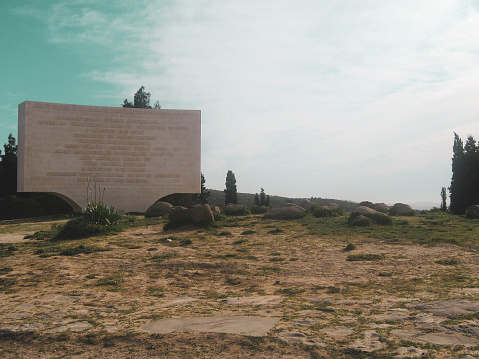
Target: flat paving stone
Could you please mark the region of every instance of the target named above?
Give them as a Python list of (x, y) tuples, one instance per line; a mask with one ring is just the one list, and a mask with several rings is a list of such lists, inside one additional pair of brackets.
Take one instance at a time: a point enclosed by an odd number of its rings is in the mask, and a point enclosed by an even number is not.
[(279, 333), (278, 338), (279, 338), (289, 343), (298, 343), (306, 345), (315, 346), (325, 346), (321, 339), (317, 337), (313, 338), (308, 338), (304, 333), (283, 331), (284, 332)]
[(229, 304), (233, 304), (242, 305), (246, 304), (253, 305), (278, 304), (282, 301), (283, 297), (281, 296), (276, 295), (272, 295), (270, 296), (266, 296), (244, 297), (231, 297), (224, 299), (220, 300), (220, 302), (223, 302)]
[(385, 344), (379, 340), (381, 336), (377, 332), (373, 331), (365, 331), (364, 334), (364, 339), (360, 339), (356, 341), (349, 345), (349, 349), (350, 348), (366, 352), (371, 352), (385, 348)]
[(390, 321), (397, 322), (404, 321), (410, 319), (410, 313), (408, 310), (404, 309), (391, 309), (386, 311), (386, 313), (371, 316), (371, 318), (377, 321)]
[(479, 302), (473, 302), (465, 300), (443, 300), (445, 301), (422, 302), (406, 305), (410, 308), (417, 309), (423, 311), (429, 312), (450, 318), (455, 318), (462, 315), (470, 314), (474, 314), (479, 312)]
[(472, 338), (459, 334), (434, 333), (429, 333), (410, 339), (416, 341), (439, 345), (461, 345), (466, 347), (473, 346), (477, 345), (478, 341)]
[(265, 336), (272, 327), (277, 324), (280, 319), (278, 318), (248, 316), (240, 316), (236, 317), (200, 317), (178, 318), (167, 318), (145, 324), (139, 329), (150, 332), (165, 332), (184, 331), (207, 332), (248, 335), (255, 336)]
[(61, 303), (65, 303), (77, 301), (82, 299), (82, 297), (80, 296), (69, 296), (61, 295), (57, 295), (51, 298), (47, 297), (40, 300), (42, 302), (48, 302)]
[(397, 358), (414, 358), (421, 357), (425, 354), (428, 353), (426, 352), (428, 351), (413, 347), (401, 347), (397, 349), (398, 355), (394, 357)]
[(31, 316), (33, 314), (29, 313), (22, 312), (20, 313), (10, 313), (5, 315), (4, 318), (5, 319), (20, 319)]
[(160, 306), (163, 307), (168, 307), (186, 304), (192, 302), (197, 301), (198, 299), (186, 296), (182, 296), (184, 297), (179, 297), (169, 302), (162, 305)]
[(337, 326), (339, 327), (334, 327), (324, 328), (320, 331), (332, 337), (342, 338), (346, 337), (350, 335), (354, 332), (351, 328), (343, 326)]
[(0, 327), (0, 333), (3, 332), (12, 333), (29, 332), (38, 330), (42, 330), (44, 326), (40, 323), (25, 323), (21, 324), (4, 326)]
[(417, 330), (399, 329), (393, 329), (395, 330), (391, 330), (390, 335), (396, 337), (403, 339), (409, 339), (420, 335), (425, 333)]

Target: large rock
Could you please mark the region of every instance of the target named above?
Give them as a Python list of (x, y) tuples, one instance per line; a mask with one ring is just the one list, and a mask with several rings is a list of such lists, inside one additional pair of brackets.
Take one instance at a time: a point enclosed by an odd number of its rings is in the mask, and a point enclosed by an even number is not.
[(297, 204), (301, 207), (305, 209), (307, 209), (313, 206), (314, 204), (308, 199), (303, 199)]
[(376, 214), (378, 213), (377, 211), (369, 207), (365, 206), (357, 206), (351, 213), (350, 219), (351, 217), (351, 219), (361, 215), (366, 217), (371, 218)]
[(181, 206), (176, 206), (172, 207), (169, 213), (169, 217), (170, 221), (175, 223), (189, 220), (191, 219), (190, 215), (190, 211), (186, 208)]
[(364, 201), (360, 203), (359, 203), (358, 207), (361, 206), (367, 207), (373, 209), (377, 211), (386, 213), (389, 209), (389, 205), (388, 207), (385, 203), (373, 203), (369, 201)]
[(173, 206), (169, 203), (167, 202), (159, 201), (157, 202), (156, 202), (148, 208), (145, 214), (146, 219), (147, 218), (156, 217), (160, 217), (165, 215), (169, 213), (169, 212)]
[(466, 217), (468, 218), (475, 219), (479, 219), (479, 205), (473, 205), (467, 210)]
[(208, 222), (213, 222), (214, 220), (214, 216), (212, 212), (210, 207), (208, 205), (204, 204), (205, 205), (197, 205), (193, 206), (190, 210), (190, 215), (193, 220), (195, 223)]
[(270, 219), (278, 219), (283, 220), (300, 218), (304, 215), (305, 209), (295, 204), (291, 203), (287, 203), (279, 206), (269, 211), (264, 217)]
[(400, 203), (396, 203), (390, 210), (390, 214), (392, 215), (399, 216), (411, 216), (415, 214), (414, 210), (407, 204)]

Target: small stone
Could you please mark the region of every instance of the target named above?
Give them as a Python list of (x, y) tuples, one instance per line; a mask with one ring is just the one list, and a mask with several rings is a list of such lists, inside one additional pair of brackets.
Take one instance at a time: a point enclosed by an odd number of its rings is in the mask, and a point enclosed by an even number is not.
[(92, 328), (94, 326), (87, 322), (77, 322), (75, 323), (69, 324), (68, 327), (71, 331), (76, 332), (87, 330)]

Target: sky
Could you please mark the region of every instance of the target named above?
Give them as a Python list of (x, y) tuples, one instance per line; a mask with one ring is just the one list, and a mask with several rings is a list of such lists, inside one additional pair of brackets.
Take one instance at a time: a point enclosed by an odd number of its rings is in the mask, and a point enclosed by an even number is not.
[(163, 108), (202, 110), (202, 168), (207, 188), (224, 190), (227, 170), (233, 170), (239, 192), (259, 193), (262, 187), (267, 194), (291, 197), (313, 197), (392, 203), (434, 202), (439, 207), (441, 188), (450, 186), (452, 148), (455, 131), (464, 140), (469, 134), (479, 139), (479, 0), (259, 0), (115, 0), (0, 0), (0, 144), (7, 142), (8, 133), (17, 134), (17, 105), (26, 100), (98, 106), (119, 106), (142, 86), (151, 94), (151, 102), (158, 100)]

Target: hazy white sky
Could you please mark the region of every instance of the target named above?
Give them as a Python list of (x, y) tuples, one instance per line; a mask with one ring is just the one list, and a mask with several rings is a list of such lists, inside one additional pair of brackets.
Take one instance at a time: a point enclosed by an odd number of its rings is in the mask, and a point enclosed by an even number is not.
[(479, 63), (479, 0), (449, 0), (367, 0), (361, 1), (321, 0), (234, 0), (134, 1), (67, 0), (23, 1), (3, 0), (0, 5), (0, 62), (0, 91), (4, 100), (0, 107), (0, 144), (6, 141), (9, 132), (16, 134), (17, 105), (25, 100), (109, 106), (118, 106), (143, 85), (164, 108), (197, 109), (202, 110), (202, 169), (208, 188), (223, 189), (227, 170), (232, 170), (236, 175), (238, 191), (256, 193), (263, 187), (267, 194), (300, 197), (318, 197), (393, 203), (431, 201), (439, 206), (441, 188), (450, 185), (453, 131), (465, 138), (469, 133), (479, 138)]

